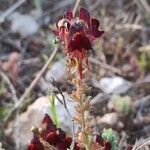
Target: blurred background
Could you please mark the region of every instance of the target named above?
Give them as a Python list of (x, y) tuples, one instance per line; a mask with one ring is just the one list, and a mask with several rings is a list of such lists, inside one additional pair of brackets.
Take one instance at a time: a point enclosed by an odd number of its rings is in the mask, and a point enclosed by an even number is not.
[[(78, 16), (78, 11), (81, 6), (89, 11), (91, 15), (100, 20), (100, 28), (105, 31), (103, 37), (93, 42), (93, 51), (89, 58), (91, 70), (88, 74), (86, 81), (88, 85), (92, 88), (90, 95), (92, 104), (91, 113), (94, 117), (91, 126), (96, 128), (100, 134), (103, 128), (111, 128), (116, 132), (118, 139), (118, 143), (121, 150), (126, 148), (128, 144), (134, 145), (137, 140), (142, 139), (136, 143), (136, 147), (150, 136), (150, 0), (81, 0), (75, 16)], [(76, 0), (0, 0), (0, 146), (7, 150), (25, 150), (32, 137), (30, 129), (32, 125), (39, 126), (45, 113), (49, 113), (49, 100), (47, 96), (52, 89), (60, 98), (62, 98), (58, 90), (52, 82), (52, 76), (64, 94), (67, 100), (67, 94), (73, 87), (67, 83), (67, 78), (65, 66), (65, 58), (61, 47), (58, 51), (45, 72), (36, 83), (28, 92), (19, 105), (18, 102), (33, 80), (44, 65), (49, 59), (49, 57), (58, 45), (54, 43), (55, 37), (52, 32), (55, 28), (55, 23), (62, 17), (65, 10), (74, 8)], [(63, 106), (58, 101), (57, 108), (60, 125), (70, 134), (72, 125), (70, 119)], [(73, 115), (73, 104), (68, 101), (69, 110)], [(148, 150), (150, 147), (146, 145), (142, 150)]]

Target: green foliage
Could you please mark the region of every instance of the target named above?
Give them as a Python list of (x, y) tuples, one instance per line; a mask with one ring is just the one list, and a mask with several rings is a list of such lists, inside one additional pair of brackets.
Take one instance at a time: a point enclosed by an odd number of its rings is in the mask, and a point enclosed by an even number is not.
[(110, 128), (111, 129), (105, 129), (104, 127), (102, 134), (102, 138), (106, 141), (110, 142), (111, 144), (111, 150), (117, 150), (117, 147), (118, 137), (114, 131)]
[(118, 112), (123, 114), (128, 115), (130, 113), (131, 109), (131, 104), (132, 100), (131, 102), (131, 97), (127, 96), (122, 97), (118, 95), (113, 95), (112, 97), (112, 101), (114, 109)]
[(12, 106), (4, 105), (6, 106), (0, 106), (0, 122), (3, 121), (3, 120), (7, 115), (9, 113), (10, 109)]
[(58, 119), (56, 111), (55, 98), (54, 94), (52, 93), (51, 92), (49, 96), (50, 104), (50, 108), (51, 116), (52, 120), (56, 127), (58, 127)]
[(147, 26), (149, 26), (150, 24), (150, 17), (147, 13), (144, 17), (144, 21)]
[(4, 109), (6, 108), (1, 106), (0, 109), (0, 120), (2, 120), (7, 113), (6, 109)]
[(0, 84), (0, 96), (4, 94), (6, 90), (6, 86), (4, 81), (1, 81)]
[(146, 53), (141, 53), (140, 56), (139, 61), (139, 65), (142, 72), (143, 70), (143, 73), (146, 69), (148, 65), (147, 58), (146, 57)]

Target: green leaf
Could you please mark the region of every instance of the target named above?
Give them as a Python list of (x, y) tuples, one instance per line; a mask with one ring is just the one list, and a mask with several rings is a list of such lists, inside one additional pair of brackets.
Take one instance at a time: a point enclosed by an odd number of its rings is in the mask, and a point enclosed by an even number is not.
[(140, 68), (143, 72), (145, 71), (148, 64), (147, 65), (146, 53), (141, 53), (139, 60), (139, 64)]
[(131, 109), (132, 104), (132, 100), (131, 97), (127, 96), (113, 95), (112, 94), (111, 102), (112, 100), (113, 107), (116, 111), (117, 112), (121, 113), (125, 115), (127, 115), (131, 112), (132, 108)]
[(111, 129), (105, 129), (104, 127), (102, 134), (102, 138), (106, 141), (107, 141), (111, 143), (111, 150), (117, 150), (117, 146), (118, 138), (115, 132), (110, 128)]
[(2, 121), (8, 113), (10, 109), (8, 106), (3, 107), (5, 106), (0, 106), (0, 121)]
[(51, 117), (53, 122), (56, 127), (58, 127), (58, 119), (56, 110), (55, 97), (53, 93), (50, 93), (49, 97), (50, 103), (50, 107)]
[(4, 94), (6, 91), (6, 86), (4, 81), (1, 81), (0, 84), (0, 96)]

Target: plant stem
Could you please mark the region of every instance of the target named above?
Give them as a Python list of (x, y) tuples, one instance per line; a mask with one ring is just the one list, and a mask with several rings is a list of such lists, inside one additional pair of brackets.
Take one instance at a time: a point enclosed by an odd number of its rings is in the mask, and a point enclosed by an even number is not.
[[(89, 136), (86, 130), (87, 125), (86, 124), (86, 118), (85, 114), (86, 116), (85, 112), (86, 113), (84, 109), (83, 110), (84, 106), (84, 101), (86, 101), (85, 97), (83, 98), (81, 97), (80, 105), (81, 107), (82, 112), (81, 113), (82, 117), (82, 121), (81, 130), (83, 134), (84, 140), (84, 144), (86, 145), (86, 149), (89, 150), (90, 150), (90, 145)], [(84, 93), (80, 94), (83, 95), (84, 95)]]

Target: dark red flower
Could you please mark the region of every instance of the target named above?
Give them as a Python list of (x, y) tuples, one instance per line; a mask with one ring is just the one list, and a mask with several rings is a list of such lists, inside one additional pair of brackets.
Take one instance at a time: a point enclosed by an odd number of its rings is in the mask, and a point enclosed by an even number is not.
[(107, 141), (104, 140), (100, 135), (96, 135), (96, 140), (95, 138), (96, 143), (97, 143), (102, 147), (103, 147), (104, 150), (111, 150), (111, 143)]
[(47, 135), (46, 140), (50, 145), (56, 145), (58, 142), (58, 134), (55, 132), (51, 132)]
[(104, 150), (111, 150), (111, 143), (107, 141), (105, 142), (104, 143)]
[(127, 148), (127, 150), (132, 150), (133, 148), (130, 144)]
[(72, 142), (72, 138), (68, 137), (66, 138), (62, 141), (62, 142), (57, 145), (57, 149), (60, 150), (66, 150), (68, 147), (69, 149)]
[(34, 135), (32, 141), (31, 139), (31, 144), (29, 144), (27, 150), (44, 150), (44, 148), (39, 139), (37, 135)]
[(82, 8), (80, 9), (79, 18), (73, 18), (73, 15), (71, 11), (69, 10), (67, 10), (64, 14), (64, 18), (60, 20), (57, 24), (57, 31), (54, 32), (55, 34), (65, 46), (65, 51), (69, 57), (69, 58), (73, 58), (74, 57), (78, 60), (79, 66), (80, 67), (78, 67), (81, 80), (82, 80), (82, 63), (85, 58), (88, 69), (89, 68), (88, 64), (88, 60), (87, 51), (88, 53), (91, 49), (92, 51), (92, 41), (99, 37), (100, 37), (103, 35), (104, 31), (100, 31), (98, 30), (99, 26), (100, 25), (98, 20), (94, 18), (91, 18), (89, 12), (86, 10)]
[(42, 127), (43, 127), (45, 131), (45, 135), (47, 135), (47, 133), (54, 131), (56, 131), (56, 128), (53, 122), (49, 116), (50, 115), (46, 114), (45, 115), (42, 121)]
[[(38, 133), (38, 129), (34, 134), (33, 139), (32, 139), (30, 144), (28, 146), (27, 150), (44, 150), (44, 145), (41, 143), (40, 138), (41, 138), (46, 142), (47, 142), (51, 145), (55, 147), (59, 150), (67, 150), (67, 148), (69, 148), (72, 142), (72, 138), (71, 137), (67, 137), (65, 132), (61, 129), (60, 128), (56, 128), (52, 121), (50, 117), (46, 114), (42, 122), (42, 126), (43, 132)], [(77, 150), (81, 150), (80, 149), (77, 145), (77, 143), (75, 143), (75, 148), (73, 149)]]
[(95, 140), (99, 145), (104, 146), (104, 142), (103, 138), (99, 135), (96, 135), (96, 140)]
[(62, 142), (66, 137), (66, 133), (61, 129), (56, 129), (58, 130), (49, 133), (46, 137), (46, 141), (51, 145), (57, 145), (57, 144)]
[[(26, 150), (43, 150), (41, 149), (39, 149), (37, 145), (33, 144), (29, 144), (31, 145), (28, 145), (28, 149)], [(43, 149), (44, 150), (44, 147)]]
[[(70, 148), (70, 146), (72, 142), (72, 138), (70, 137), (66, 137), (62, 142), (57, 145), (57, 149), (60, 150), (65, 150), (69, 148)], [(76, 144), (78, 143), (75, 143), (74, 148), (74, 150), (81, 150), (80, 147)]]

